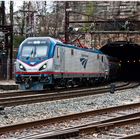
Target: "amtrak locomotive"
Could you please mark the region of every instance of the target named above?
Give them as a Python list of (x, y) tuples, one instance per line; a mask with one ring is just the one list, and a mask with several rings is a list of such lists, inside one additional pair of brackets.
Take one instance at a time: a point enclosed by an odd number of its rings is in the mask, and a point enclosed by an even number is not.
[(48, 86), (52, 87), (57, 86), (62, 86), (64, 87), (69, 85), (80, 84), (91, 84), (95, 82), (96, 81), (102, 81), (108, 79), (109, 75), (109, 61), (106, 55), (105, 55), (101, 52), (99, 50), (93, 49), (86, 49), (77, 47), (73, 45), (65, 44), (58, 40), (54, 39), (50, 37), (29, 37), (22, 42), (19, 48), (19, 49), (16, 62), (16, 73), (15, 77), (16, 81), (20, 86), (22, 90), (28, 89), (37, 90), (41, 90)]

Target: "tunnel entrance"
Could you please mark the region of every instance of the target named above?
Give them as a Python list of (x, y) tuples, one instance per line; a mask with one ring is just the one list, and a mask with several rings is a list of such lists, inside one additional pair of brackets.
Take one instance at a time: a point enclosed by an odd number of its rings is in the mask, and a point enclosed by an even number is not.
[(119, 41), (115, 42), (109, 43), (102, 47), (100, 50), (104, 53), (110, 56), (118, 58), (120, 63), (120, 71), (119, 78), (125, 80), (140, 80), (140, 45), (129, 42), (123, 41)]

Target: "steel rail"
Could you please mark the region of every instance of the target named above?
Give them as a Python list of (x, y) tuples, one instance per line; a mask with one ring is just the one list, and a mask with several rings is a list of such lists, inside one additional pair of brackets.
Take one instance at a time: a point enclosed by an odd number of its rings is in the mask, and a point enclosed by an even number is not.
[(134, 134), (122, 137), (119, 139), (140, 139), (140, 133), (135, 133), (137, 134)]
[[(34, 91), (28, 90), (24, 91), (20, 91), (14, 92), (16, 91), (12, 92), (4, 93), (0, 93), (0, 98), (7, 97), (21, 96), (19, 97), (23, 96), (28, 95), (43, 94), (45, 93), (50, 94), (56, 92), (65, 92), (69, 90), (71, 90), (71, 92), (75, 91), (76, 90), (87, 89), (87, 91), (89, 87), (87, 88), (83, 87), (85, 88), (81, 87), (77, 87), (79, 88), (76, 87), (74, 88), (66, 89), (60, 88), (62, 89), (58, 89), (51, 91), (44, 90)], [(116, 87), (120, 87), (125, 86), (131, 84), (128, 82), (126, 83), (125, 83), (121, 85), (117, 85)], [(100, 89), (104, 89), (104, 87), (99, 87), (101, 86), (97, 87), (93, 87), (93, 89), (91, 86), (91, 89), (96, 90)], [(108, 87), (109, 89), (109, 84)]]
[[(129, 104), (118, 106), (111, 107), (100, 109), (94, 110), (83, 112), (78, 113), (74, 114), (71, 114), (63, 116), (56, 117), (47, 119), (39, 120), (28, 122), (22, 123), (11, 125), (4, 126), (0, 127), (0, 134), (5, 133), (12, 131), (14, 131), (22, 129), (26, 129), (32, 127), (40, 126), (43, 125), (47, 125), (47, 124), (59, 122), (69, 120), (75, 119), (81, 117), (79, 118), (86, 117), (89, 115), (104, 115), (105, 113), (109, 113), (118, 111), (122, 111), (126, 110), (140, 107), (140, 103), (135, 103), (133, 104)], [(96, 123), (96, 124), (104, 123), (110, 121), (115, 121), (119, 119), (120, 121), (120, 119), (124, 119), (124, 118), (126, 119), (131, 117), (138, 116), (140, 115), (140, 112), (136, 113), (132, 114), (134, 115), (131, 114), (119, 117), (117, 117), (110, 119), (104, 120), (97, 122)], [(95, 124), (95, 122), (93, 123), (94, 124)]]
[[(111, 119), (106, 122), (93, 123), (86, 125), (88, 124), (80, 126), (66, 129), (53, 131), (49, 133), (47, 131), (45, 134), (45, 132), (41, 134), (32, 135), (24, 137), (21, 137), (21, 139), (45, 139), (43, 138), (48, 139), (66, 138), (72, 138), (76, 136), (73, 134), (77, 134), (76, 137), (80, 135), (81, 133), (92, 132), (90, 131), (95, 132), (100, 132), (105, 131), (109, 129), (111, 129), (117, 126), (127, 125), (133, 123), (131, 124), (135, 123), (139, 123), (140, 122), (140, 118), (139, 116), (137, 117), (132, 118), (130, 117), (129, 119), (125, 119), (125, 117), (122, 121), (122, 116), (120, 120), (119, 121), (119, 116), (117, 121), (111, 121)], [(126, 138), (134, 138), (138, 137), (139, 139), (139, 135), (137, 134), (138, 135), (129, 136), (127, 137), (126, 135)], [(68, 134), (68, 137), (67, 136)]]
[[(4, 94), (0, 95), (0, 100), (2, 101), (4, 99), (10, 99), (14, 98), (14, 99), (23, 97), (27, 96), (25, 97), (30, 96), (39, 96), (37, 95), (41, 96), (46, 95), (48, 96), (53, 95), (59, 93), (59, 94), (63, 94), (69, 92), (67, 93), (72, 93), (84, 91), (92, 91), (90, 90), (94, 91), (103, 90), (101, 89), (105, 90), (103, 89), (109, 89), (110, 87), (109, 85), (108, 87), (94, 88), (84, 88), (82, 89), (80, 88), (73, 90), (68, 91), (68, 90), (61, 91), (59, 90), (55, 92), (53, 92), (45, 93), (48, 91), (44, 90), (43, 90), (39, 92), (37, 91), (38, 92), (34, 91), (29, 91), (29, 92), (27, 91), (23, 92), (19, 93), (21, 92), (13, 93), (8, 93), (8, 96), (7, 93), (2, 93)], [(116, 88), (121, 87), (127, 86), (131, 84), (129, 83), (127, 83), (122, 85), (116, 86)]]
[(126, 125), (127, 123), (127, 125), (131, 123), (139, 123), (140, 121), (140, 117), (138, 113), (138, 116), (137, 116), (133, 118), (121, 120), (114, 121), (110, 122), (106, 122), (101, 124), (95, 125), (96, 126), (92, 125), (87, 127), (82, 128), (81, 131), (84, 131), (85, 129), (89, 131), (93, 129), (93, 127), (95, 127), (99, 130), (103, 130), (101, 129), (105, 130), (110, 129), (117, 126)]
[[(109, 88), (103, 88), (105, 89), (100, 89), (93, 91), (95, 90), (79, 90), (66, 92), (58, 93), (45, 94), (39, 95), (40, 94), (29, 96), (30, 95), (26, 96), (17, 97), (5, 98), (1, 98), (0, 101), (0, 106), (6, 106), (4, 107), (8, 106), (17, 105), (27, 104), (39, 102), (48, 101), (63, 99), (77, 97), (82, 96), (86, 96), (94, 94), (100, 94), (106, 92), (110, 91), (109, 90)], [(125, 88), (123, 87), (123, 89), (126, 89), (126, 86)], [(120, 91), (122, 88), (119, 88)], [(130, 88), (133, 86), (128, 87)], [(118, 89), (117, 87), (116, 89)]]
[[(114, 120), (110, 119), (99, 122), (93, 122), (85, 125), (81, 125), (76, 127), (69, 128), (61, 130), (56, 130), (55, 132), (55, 130), (48, 133), (49, 132), (45, 132), (41, 134), (32, 135), (23, 137), (20, 138), (23, 139), (43, 139), (41, 138), (49, 139), (54, 138), (52, 139), (63, 138), (71, 138), (76, 136), (74, 135), (79, 136), (79, 134), (92, 131), (92, 132), (96, 131), (101, 132), (105, 130), (111, 129), (117, 126), (127, 125), (133, 123), (131, 124), (135, 123), (139, 123), (140, 121), (140, 116), (139, 118), (140, 113), (140, 111), (135, 117), (135, 113), (133, 114), (131, 114), (119, 117), (118, 117), (112, 119)], [(68, 137), (67, 136), (68, 134)]]
[[(54, 100), (67, 99), (83, 96), (95, 95), (100, 94), (107, 92), (111, 91), (110, 90), (110, 88), (103, 88), (105, 89), (91, 90), (88, 89), (84, 90), (68, 91), (67, 92), (55, 93), (46, 94), (38, 95), (40, 94), (29, 96), (30, 95), (26, 96), (18, 97), (20, 96), (16, 97), (6, 98), (1, 98), (0, 101), (0, 106), (6, 107), (18, 105), (29, 104), (40, 102), (52, 101)], [(116, 90), (122, 90), (136, 87), (137, 84), (133, 85), (128, 85), (121, 87), (116, 88)]]

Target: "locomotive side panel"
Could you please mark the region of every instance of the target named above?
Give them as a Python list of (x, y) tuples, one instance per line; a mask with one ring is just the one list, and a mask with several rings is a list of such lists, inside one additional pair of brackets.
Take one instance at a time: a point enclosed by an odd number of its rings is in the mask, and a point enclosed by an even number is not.
[(80, 49), (76, 49), (65, 47), (65, 71), (66, 73), (70, 73), (75, 77), (94, 77), (99, 76), (100, 73), (104, 73), (104, 71), (101, 67), (100, 69), (100, 63), (102, 63), (98, 60), (97, 59), (97, 53), (90, 52), (81, 50)]
[(100, 67), (100, 63), (101, 63), (97, 58), (97, 53), (90, 52), (72, 48), (60, 46), (58, 44), (55, 49), (54, 58), (54, 71), (56, 72), (60, 72), (64, 73), (65, 76), (71, 77), (78, 77), (82, 76), (89, 77), (95, 77), (93, 76), (97, 75), (102, 72), (102, 69)]

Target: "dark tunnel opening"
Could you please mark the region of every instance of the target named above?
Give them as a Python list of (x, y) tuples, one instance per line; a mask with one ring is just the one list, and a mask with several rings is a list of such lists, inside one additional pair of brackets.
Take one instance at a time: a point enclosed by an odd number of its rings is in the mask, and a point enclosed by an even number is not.
[(120, 64), (119, 79), (124, 80), (140, 80), (140, 53), (139, 55), (140, 51), (140, 45), (129, 42), (121, 41), (117, 41), (119, 42), (115, 42), (107, 44), (100, 49), (102, 52), (110, 56), (115, 57), (119, 59)]

